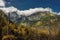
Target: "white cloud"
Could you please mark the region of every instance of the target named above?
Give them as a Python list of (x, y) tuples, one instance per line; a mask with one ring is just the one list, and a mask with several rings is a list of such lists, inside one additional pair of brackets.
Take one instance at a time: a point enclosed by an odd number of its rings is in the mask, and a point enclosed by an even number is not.
[(59, 15), (60, 15), (60, 11), (59, 13), (55, 12), (52, 12), (54, 11), (50, 8), (45, 8), (39, 7), (41, 8), (36, 8), (32, 9), (32, 8), (28, 10), (19, 10), (16, 8), (12, 6), (8, 7), (0, 8), (2, 10), (7, 14), (10, 12), (11, 14), (11, 12), (15, 12), (19, 15), (23, 15), (27, 16), (37, 12), (41, 12), (48, 11), (51, 13), (53, 13)]
[(60, 15), (60, 11), (59, 13), (56, 14), (59, 15)]
[(18, 10), (18, 9), (12, 6), (11, 7), (7, 7), (1, 8), (0, 9), (4, 11), (2, 12), (6, 12), (4, 13), (8, 15), (8, 13), (19, 11)]
[(48, 11), (52, 11), (52, 9), (48, 8), (33, 8), (35, 9), (23, 10), (19, 11), (19, 15), (27, 15), (25, 16), (30, 15), (36, 12), (41, 12)]
[(5, 6), (5, 4), (4, 0), (0, 0), (0, 6)]

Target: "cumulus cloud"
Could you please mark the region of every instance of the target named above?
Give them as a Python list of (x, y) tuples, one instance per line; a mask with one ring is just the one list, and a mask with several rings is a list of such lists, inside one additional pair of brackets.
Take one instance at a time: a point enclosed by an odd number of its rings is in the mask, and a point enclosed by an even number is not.
[(60, 11), (59, 13), (56, 14), (59, 15), (60, 15)]
[(49, 8), (45, 8), (39, 7), (41, 8), (37, 8), (26, 10), (20, 10), (16, 11), (18, 12), (18, 15), (23, 15), (27, 16), (37, 12), (45, 12), (45, 11), (58, 15), (60, 15), (60, 12), (54, 12), (53, 9)]
[(5, 6), (5, 4), (4, 0), (0, 0), (0, 6)]
[(1, 10), (7, 15), (10, 13), (18, 11), (18, 9), (12, 6), (11, 7), (7, 7), (1, 8), (0, 9)]
[(0, 8), (2, 10), (7, 14), (13, 12), (15, 12), (19, 15), (23, 15), (27, 16), (37, 12), (41, 12), (50, 11), (48, 12), (53, 13), (59, 15), (60, 15), (60, 11), (59, 13), (55, 12), (52, 12), (54, 11), (50, 8), (45, 8), (39, 7), (41, 8), (37, 8), (26, 10), (19, 10), (16, 8), (12, 6), (11, 7), (7, 7), (6, 9), (6, 7), (2, 8)]
[[(19, 15), (23, 14), (21, 15), (30, 15), (37, 12), (43, 12), (47, 11), (51, 12), (53, 10), (49, 8), (33, 8), (35, 9), (23, 10), (19, 11)], [(20, 13), (21, 13), (21, 14), (20, 14)]]

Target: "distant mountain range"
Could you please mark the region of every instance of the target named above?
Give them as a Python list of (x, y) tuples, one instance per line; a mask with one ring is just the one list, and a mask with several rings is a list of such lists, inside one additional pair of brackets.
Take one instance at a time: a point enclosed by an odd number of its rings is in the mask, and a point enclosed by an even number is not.
[[(16, 24), (23, 24), (26, 23), (30, 25), (34, 25), (35, 23), (37, 23), (37, 22), (43, 22), (46, 21), (45, 25), (48, 22), (51, 21), (51, 22), (54, 21), (57, 17), (60, 17), (60, 15), (57, 15), (49, 12), (49, 11), (44, 11), (43, 13), (41, 10), (40, 12), (33, 13), (30, 15), (27, 16), (26, 15), (18, 15), (18, 13), (16, 11), (8, 13), (9, 15), (8, 16), (12, 22), (13, 21), (14, 23), (16, 23)], [(10, 15), (10, 16), (9, 16)], [(58, 20), (59, 20), (59, 19)]]

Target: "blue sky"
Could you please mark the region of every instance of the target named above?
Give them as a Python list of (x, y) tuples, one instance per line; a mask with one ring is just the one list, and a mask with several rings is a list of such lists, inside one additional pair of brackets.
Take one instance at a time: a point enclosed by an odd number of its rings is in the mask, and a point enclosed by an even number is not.
[[(6, 1), (11, 3), (8, 5), (11, 5), (21, 10), (27, 10), (31, 8), (37, 8), (41, 7), (45, 8), (49, 7), (53, 9), (53, 11), (58, 12), (60, 12), (60, 0), (7, 0)], [(7, 5), (7, 4), (6, 3), (6, 5)]]

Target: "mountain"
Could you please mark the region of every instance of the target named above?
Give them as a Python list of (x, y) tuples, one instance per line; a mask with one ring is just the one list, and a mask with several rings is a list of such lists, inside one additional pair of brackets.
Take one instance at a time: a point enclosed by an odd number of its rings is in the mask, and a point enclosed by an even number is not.
[[(14, 30), (16, 27), (15, 23), (10, 20), (9, 20), (9, 17), (2, 10), (0, 10), (0, 30), (1, 32), (0, 32), (2, 35), (6, 35), (12, 33), (10, 32), (11, 30)], [(7, 31), (7, 30), (9, 30)], [(9, 32), (8, 32), (9, 31)]]
[[(12, 9), (10, 7), (9, 9), (11, 9), (11, 10), (12, 11), (10, 11), (7, 13), (4, 14), (8, 16), (6, 17), (8, 17), (7, 20), (9, 20), (13, 22), (14, 22), (14, 24), (18, 25), (22, 25), (27, 24), (25, 25), (35, 26), (33, 25), (38, 26), (42, 25), (46, 26), (52, 24), (52, 25), (57, 22), (54, 21), (58, 21), (57, 23), (57, 25), (59, 21), (60, 22), (59, 19), (60, 21), (59, 17), (60, 19), (60, 15), (54, 14), (53, 12), (47, 11), (42, 11), (32, 12), (31, 14), (26, 16), (24, 12), (19, 11), (19, 13), (17, 9), (14, 10), (12, 10), (13, 9), (14, 9), (12, 6)], [(27, 13), (29, 14), (29, 12)], [(5, 12), (5, 11), (4, 10), (4, 12)], [(21, 14), (22, 13), (24, 14)], [(9, 15), (7, 15), (7, 14), (8, 14)], [(20, 14), (20, 15), (19, 16), (19, 14)]]
[[(24, 38), (25, 39), (26, 36), (27, 38), (31, 39), (30, 36), (32, 36), (33, 35), (33, 37), (32, 38), (34, 38), (35, 37), (36, 40), (37, 36), (40, 38), (40, 37), (44, 37), (43, 39), (45, 39), (47, 37), (47, 38), (53, 36), (54, 39), (56, 37), (56, 35), (59, 35), (59, 32), (60, 32), (59, 30), (60, 30), (60, 15), (57, 15), (49, 12), (49, 11), (44, 11), (44, 12), (41, 12), (41, 11), (40, 12), (37, 12), (30, 15), (29, 16), (26, 16), (26, 15), (17, 15), (17, 13), (16, 12), (10, 12), (10, 13), (8, 13), (8, 15), (5, 14), (3, 11), (0, 10), (0, 35), (1, 35), (2, 39), (7, 39), (7, 38), (10, 38), (8, 39), (9, 40), (9, 39), (15, 39), (15, 38), (19, 40), (21, 39), (21, 37), (24, 37), (22, 39)], [(36, 36), (34, 36), (35, 34)], [(13, 35), (11, 36), (11, 35)], [(2, 35), (1, 34), (2, 34)], [(7, 35), (8, 34), (8, 35)], [(39, 36), (38, 35), (39, 35)], [(40, 36), (41, 35), (41, 36)], [(27, 37), (28, 36), (28, 37)], [(60, 37), (60, 36), (59, 36)], [(40, 39), (39, 40), (40, 40)]]
[(20, 16), (16, 13), (18, 12), (13, 11), (15, 12), (8, 13), (8, 16), (12, 22), (13, 21), (15, 20)]
[(1, 25), (0, 26), (4, 26), (10, 24), (8, 23), (13, 23), (10, 19), (9, 21), (9, 17), (1, 10), (0, 11), (0, 23)]
[[(41, 10), (41, 9), (40, 7), (39, 11), (36, 9), (32, 9), (24, 11), (21, 11), (17, 9), (14, 7), (11, 7), (4, 9), (5, 14), (9, 17), (7, 18), (12, 21), (16, 24), (25, 24), (25, 23), (30, 25), (34, 25), (38, 22), (45, 22), (43, 23), (47, 22), (46, 25), (47, 25), (50, 20), (51, 22), (53, 21), (49, 19), (54, 19), (52, 18), (56, 19), (58, 15), (59, 17), (60, 15), (55, 14), (55, 13), (50, 10), (46, 8)], [(5, 12), (5, 10), (6, 10), (6, 11)], [(48, 10), (49, 10), (49, 11), (48, 12)], [(7, 14), (8, 14), (9, 15), (7, 15)]]
[(8, 20), (7, 17), (1, 9), (0, 12), (0, 26), (4, 26), (7, 25), (8, 22), (6, 21)]
[(19, 16), (21, 17), (17, 17), (17, 18), (14, 22), (17, 24), (26, 23), (32, 25), (36, 24), (38, 22), (44, 22), (47, 26), (47, 23), (52, 22), (57, 19), (57, 15), (49, 12), (50, 11), (46, 11), (44, 12), (37, 12), (32, 14), (28, 16), (22, 15)]

